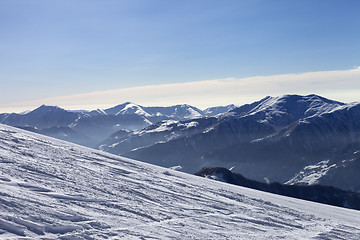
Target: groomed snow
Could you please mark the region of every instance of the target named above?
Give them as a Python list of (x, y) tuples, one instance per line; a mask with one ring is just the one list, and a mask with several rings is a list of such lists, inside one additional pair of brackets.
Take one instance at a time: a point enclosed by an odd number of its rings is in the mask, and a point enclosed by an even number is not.
[(360, 215), (358, 211), (329, 206), (275, 195), (194, 176), (116, 156), (31, 133), (0, 124), (0, 239), (188, 239), (360, 239)]

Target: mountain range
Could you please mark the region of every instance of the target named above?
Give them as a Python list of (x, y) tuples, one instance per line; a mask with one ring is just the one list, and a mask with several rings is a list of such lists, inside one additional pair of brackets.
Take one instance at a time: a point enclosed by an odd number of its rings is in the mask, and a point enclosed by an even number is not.
[(0, 114), (0, 122), (87, 146), (95, 147), (107, 152), (166, 167), (175, 167), (189, 173), (194, 173), (205, 167), (236, 167), (236, 171), (248, 178), (263, 182), (278, 182), (290, 185), (303, 185), (322, 184), (356, 192), (360, 191), (360, 113), (360, 103), (343, 103), (314, 95), (286, 95), (277, 97), (266, 97), (256, 102), (237, 107), (233, 105), (202, 110), (188, 105), (179, 105), (171, 107), (145, 107), (131, 103), (125, 103), (109, 109), (89, 111), (68, 111), (57, 107), (43, 106), (24, 114)]
[(224, 183), (137, 161), (70, 143), (9, 126), (0, 123), (0, 239), (224, 239), (343, 239), (356, 240), (360, 234), (360, 222), (359, 211), (316, 203), (282, 196)]
[(128, 102), (108, 109), (99, 109), (91, 111), (70, 111), (54, 106), (49, 106), (43, 105), (33, 111), (29, 111), (22, 114), (12, 113), (6, 113), (0, 114), (0, 123), (18, 127), (31, 131), (53, 137), (90, 147), (94, 147), (104, 140), (112, 134), (119, 130), (131, 131), (138, 130), (164, 120), (184, 120), (203, 116), (207, 114), (211, 115), (211, 108), (205, 113), (199, 109), (185, 104), (167, 107), (145, 107)]
[(98, 147), (106, 151), (166, 167), (181, 166), (184, 172), (195, 173), (204, 167), (215, 166), (229, 168), (235, 166), (238, 172), (249, 178), (264, 182), (268, 181), (292, 184), (319, 184), (337, 187), (345, 190), (360, 191), (360, 176), (358, 172), (360, 168), (360, 103), (347, 104), (331, 100), (315, 95), (302, 96), (296, 95), (287, 95), (278, 97), (267, 97), (259, 101), (232, 109), (228, 112), (214, 116), (181, 121), (163, 121), (140, 130), (131, 132), (127, 135), (112, 136)]

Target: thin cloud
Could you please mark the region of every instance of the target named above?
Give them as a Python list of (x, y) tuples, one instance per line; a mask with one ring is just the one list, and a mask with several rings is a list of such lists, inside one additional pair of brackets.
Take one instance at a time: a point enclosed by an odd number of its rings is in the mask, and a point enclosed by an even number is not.
[(110, 107), (128, 101), (134, 102), (146, 106), (165, 106), (184, 103), (191, 104), (203, 108), (210, 106), (224, 105), (234, 103), (239, 105), (258, 100), (268, 95), (275, 96), (286, 94), (318, 94), (328, 98), (346, 102), (359, 101), (360, 91), (360, 67), (354, 69), (338, 71), (327, 71), (311, 72), (295, 74), (286, 74), (266, 76), (259, 76), (244, 78), (230, 78), (181, 83), (145, 86), (79, 94), (75, 95), (36, 100), (28, 102), (21, 102), (5, 105), (0, 105), (0, 109), (16, 109), (20, 111), (33, 108), (42, 104), (55, 105), (68, 109), (88, 109), (103, 108)]

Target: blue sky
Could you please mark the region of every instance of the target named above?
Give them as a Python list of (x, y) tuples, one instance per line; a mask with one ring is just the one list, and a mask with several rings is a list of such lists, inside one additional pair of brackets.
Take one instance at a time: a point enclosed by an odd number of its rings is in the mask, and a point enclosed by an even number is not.
[[(208, 0), (118, 0), (114, 1), (76, 0), (49, 1), (45, 0), (1, 0), (0, 6), (0, 81), (3, 91), (0, 97), (0, 109), (21, 108), (28, 107), (23, 102), (46, 102), (46, 99), (119, 89), (133, 89), (137, 87), (170, 84), (201, 82), (205, 84), (204, 80), (235, 78), (240, 80), (255, 76), (273, 76), (311, 72), (341, 71), (354, 69), (360, 65), (360, 1), (353, 0), (234, 0), (218, 1)], [(165, 94), (158, 102), (143, 99), (143, 104), (167, 105)], [(124, 101), (136, 100), (136, 90), (130, 99), (119, 98), (106, 104), (114, 105)], [(210, 106), (226, 103), (220, 100), (221, 95), (217, 95), (217, 100), (205, 99)], [(268, 92), (264, 89), (263, 94), (259, 89), (256, 96), (274, 94), (278, 92)], [(241, 104), (244, 100), (240, 99), (230, 99)], [(353, 92), (358, 85), (348, 86)], [(50, 104), (63, 105), (53, 100)], [(289, 80), (288, 85), (295, 84)], [(71, 108), (70, 103), (65, 106)], [(349, 99), (355, 101), (360, 99)]]

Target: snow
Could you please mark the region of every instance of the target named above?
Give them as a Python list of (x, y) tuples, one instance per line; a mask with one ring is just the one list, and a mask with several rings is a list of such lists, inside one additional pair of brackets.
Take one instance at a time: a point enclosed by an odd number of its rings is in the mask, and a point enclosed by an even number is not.
[(154, 123), (147, 119), (143, 120), (148, 124), (150, 125), (154, 124)]
[[(160, 125), (155, 128), (150, 127), (140, 131), (134, 132), (137, 134), (143, 135), (144, 134), (159, 132), (172, 131), (175, 126), (177, 127), (181, 127), (182, 129), (183, 130), (198, 126), (199, 124), (198, 122), (194, 121), (190, 122), (180, 123), (179, 121), (173, 120), (164, 120)], [(170, 137), (173, 138), (174, 136)]]
[(183, 127), (183, 130), (188, 129), (193, 127), (197, 127), (199, 124), (198, 122), (194, 121), (190, 122), (182, 123), (178, 123), (177, 126), (179, 127)]
[(204, 133), (207, 133), (214, 130), (216, 128), (212, 127), (210, 127), (206, 129), (202, 132)]
[(201, 113), (197, 112), (197, 111), (190, 107), (186, 109), (186, 110), (189, 114), (185, 116), (185, 118), (189, 118), (190, 119), (202, 117)]
[(136, 134), (142, 135), (144, 134), (158, 132), (170, 131), (172, 130), (174, 126), (171, 125), (176, 124), (180, 123), (178, 122), (180, 121), (170, 120), (165, 120), (167, 121), (163, 121), (160, 125), (155, 128), (150, 127), (150, 128), (151, 129), (147, 128), (143, 130), (134, 132)]
[(205, 178), (211, 179), (223, 182), (226, 182), (226, 180), (224, 179), (222, 174), (218, 173), (219, 174), (214, 174), (205, 176)]
[(109, 115), (102, 109), (101, 109), (94, 110), (98, 113), (104, 115)]
[(246, 239), (360, 239), (360, 212), (266, 193), (195, 176), (90, 149), (3, 125), (0, 126), (0, 239)]
[(20, 113), (18, 114), (22, 115), (25, 115), (31, 112), (31, 110), (26, 110)]
[(225, 113), (230, 111), (238, 107), (239, 106), (237, 106), (233, 104), (229, 104), (231, 105), (223, 106), (211, 107), (206, 109), (203, 111), (204, 115), (209, 116), (214, 116), (216, 115)]
[(291, 184), (289, 185), (298, 184), (302, 184), (311, 185), (316, 184), (318, 183), (320, 178), (321, 178), (327, 174), (329, 170), (336, 167), (336, 164), (328, 165), (329, 161), (330, 160), (323, 160), (314, 165), (309, 165), (305, 167), (304, 168), (304, 169), (297, 174), (291, 179), (284, 184)]
[(354, 102), (350, 103), (345, 104), (347, 105), (342, 105), (338, 106), (327, 113), (333, 113), (337, 111), (340, 111), (345, 109), (347, 110), (354, 107), (359, 106), (360, 103), (358, 102)]
[(147, 117), (150, 117), (151, 115), (145, 111), (138, 105), (131, 103), (127, 103), (126, 106), (117, 113), (115, 115), (131, 114), (135, 114)]
[[(254, 115), (263, 112), (267, 112), (268, 114), (275, 115), (287, 114), (289, 109), (298, 109), (296, 115), (304, 115), (304, 117), (311, 117), (318, 116), (325, 113), (328, 113), (337, 109), (342, 109), (344, 104), (339, 102), (333, 101), (314, 95), (301, 96), (297, 95), (282, 95), (284, 96), (272, 97), (267, 97), (260, 101), (256, 107), (252, 109), (250, 115)], [(284, 110), (284, 105), (289, 104)]]
[(182, 169), (183, 168), (179, 165), (171, 167), (168, 169), (177, 170), (178, 171)]

